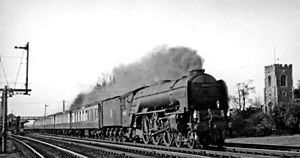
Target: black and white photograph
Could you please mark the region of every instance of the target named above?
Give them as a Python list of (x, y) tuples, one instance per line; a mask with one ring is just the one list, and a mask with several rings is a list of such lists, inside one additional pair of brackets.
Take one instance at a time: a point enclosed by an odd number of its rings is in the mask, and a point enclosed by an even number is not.
[(300, 157), (300, 0), (114, 0), (0, 0), (0, 158), (59, 158), (63, 157), (100, 158), (130, 157), (134, 158), (167, 157), (186, 158), (195, 157)]

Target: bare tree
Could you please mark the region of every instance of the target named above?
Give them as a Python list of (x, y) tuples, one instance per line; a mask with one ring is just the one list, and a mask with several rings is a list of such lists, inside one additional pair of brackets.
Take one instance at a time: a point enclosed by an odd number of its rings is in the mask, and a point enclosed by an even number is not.
[(255, 108), (262, 109), (262, 105), (263, 107), (262, 102), (262, 101), (261, 97), (258, 96), (254, 98), (255, 99), (251, 101), (251, 106)]
[(109, 85), (111, 85), (114, 81), (115, 79), (113, 75), (109, 73), (102, 73), (101, 76), (99, 76), (97, 84), (98, 87), (103, 87)]
[(238, 92), (239, 104), (241, 108), (241, 111), (244, 111), (246, 107), (246, 100), (249, 95), (250, 94), (255, 92), (255, 88), (256, 87), (252, 86), (253, 80), (248, 80), (247, 82), (237, 83)]
[(229, 96), (230, 105), (230, 109), (234, 109), (232, 110), (235, 111), (239, 113), (240, 111), (241, 113), (242, 107), (239, 101), (239, 97), (232, 95)]

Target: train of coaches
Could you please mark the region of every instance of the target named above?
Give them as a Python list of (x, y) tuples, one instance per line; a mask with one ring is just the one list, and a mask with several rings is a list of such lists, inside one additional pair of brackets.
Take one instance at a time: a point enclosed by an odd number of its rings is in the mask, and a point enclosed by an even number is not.
[(166, 81), (150, 86), (141, 87), (119, 96), (97, 101), (86, 105), (78, 109), (56, 113), (35, 121), (31, 127), (26, 129), (32, 131), (82, 137), (89, 137), (97, 139), (109, 139), (113, 141), (125, 141), (142, 142), (146, 144), (164, 145), (169, 146), (173, 145), (179, 147), (186, 145), (192, 149), (199, 146), (203, 147), (211, 145), (222, 146), (226, 136), (228, 101), (228, 96), (226, 84), (223, 80), (217, 80), (212, 76), (205, 73), (203, 69), (190, 71), (190, 74), (176, 80)]

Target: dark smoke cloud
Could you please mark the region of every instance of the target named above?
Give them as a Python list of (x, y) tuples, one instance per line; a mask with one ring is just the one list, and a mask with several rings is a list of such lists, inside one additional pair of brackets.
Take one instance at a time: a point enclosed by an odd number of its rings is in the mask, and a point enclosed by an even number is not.
[(86, 94), (82, 94), (78, 95), (71, 106), (71, 109), (84, 105), (91, 102), (119, 95), (121, 95), (126, 92), (132, 90), (141, 86), (149, 85), (153, 84), (162, 80), (173, 80), (181, 77), (186, 74), (191, 70), (196, 69), (202, 69), (203, 60), (197, 53), (196, 51), (186, 47), (172, 47), (162, 46), (155, 49), (149, 53), (144, 57), (137, 62), (126, 65), (121, 65), (114, 68), (110, 77), (105, 76), (105, 80), (102, 80), (100, 84), (98, 84), (94, 87), (92, 91)]

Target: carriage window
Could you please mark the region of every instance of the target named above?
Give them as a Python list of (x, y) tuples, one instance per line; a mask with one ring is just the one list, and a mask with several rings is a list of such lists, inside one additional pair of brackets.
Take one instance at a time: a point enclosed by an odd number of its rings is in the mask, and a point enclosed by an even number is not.
[(83, 110), (81, 113), (81, 122), (84, 121), (85, 114)]
[(74, 113), (74, 122), (77, 122), (77, 113)]
[(82, 121), (81, 120), (81, 112), (78, 112), (78, 122)]
[(92, 109), (88, 110), (88, 120), (91, 121), (92, 119)]
[(76, 121), (77, 123), (79, 119), (78, 118), (78, 112), (76, 112)]
[(89, 116), (88, 115), (88, 110), (86, 110), (85, 113), (85, 121), (87, 121)]
[(90, 119), (92, 122), (93, 118), (93, 109), (92, 109), (88, 112), (90, 112)]
[(91, 111), (91, 120), (94, 120), (95, 119), (95, 115), (94, 110), (96, 109), (91, 109), (90, 113)]
[(78, 115), (77, 118), (77, 122), (80, 122), (80, 112), (78, 112), (77, 115)]
[(80, 122), (80, 112), (78, 112), (77, 115), (77, 122)]
[(98, 108), (96, 108), (95, 112), (95, 116), (97, 120), (98, 118)]
[(81, 112), (78, 112), (78, 122), (82, 121), (81, 120)]

